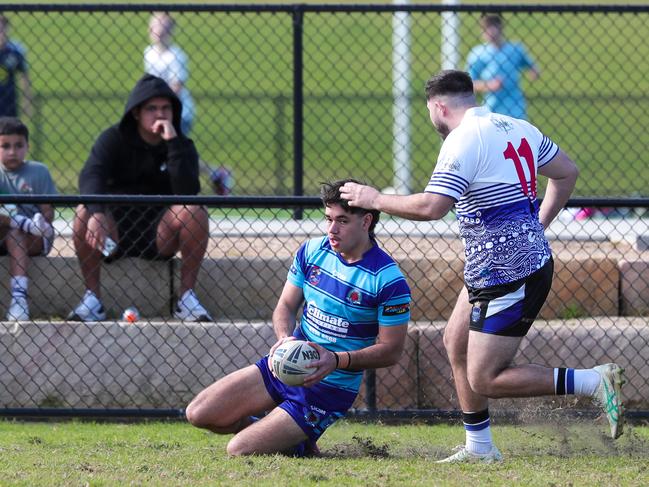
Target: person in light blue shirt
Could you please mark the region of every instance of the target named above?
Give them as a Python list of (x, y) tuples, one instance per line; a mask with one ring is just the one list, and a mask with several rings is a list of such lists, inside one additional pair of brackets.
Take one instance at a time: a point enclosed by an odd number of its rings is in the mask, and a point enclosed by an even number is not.
[[(222, 378), (201, 392), (187, 407), (186, 416), (191, 424), (220, 434), (236, 433), (227, 446), (228, 453), (232, 456), (284, 452), (299, 456), (317, 453), (316, 441), (330, 425), (343, 416), (351, 408), (360, 388), (363, 370), (390, 366), (398, 361), (403, 351), (410, 314), (411, 293), (405, 278), (392, 258), (379, 247), (374, 235), (374, 229), (379, 217), (379, 211), (350, 206), (341, 198), (340, 187), (355, 180), (347, 179), (322, 185), (321, 196), (325, 208), (326, 236), (306, 241), (301, 245), (294, 258), (283, 290), (273, 314), (273, 327), (278, 340), (269, 353), (254, 364)], [(273, 351), (284, 342), (295, 339), (305, 340), (318, 350), (320, 358), (310, 364), (315, 370), (306, 377), (302, 386), (290, 386), (283, 383), (274, 375), (268, 363)], [(301, 307), (302, 311), (298, 327), (294, 320)], [(254, 416), (271, 411), (259, 421)]]
[(520, 119), (527, 119), (526, 101), (520, 84), (522, 72), (528, 72), (530, 80), (537, 80), (540, 72), (522, 43), (506, 41), (503, 34), (503, 20), (501, 16), (492, 14), (486, 14), (481, 17), (481, 26), (485, 43), (475, 47), (470, 51), (467, 61), (467, 70), (474, 82), (474, 92), (483, 94), (485, 103), (491, 111)]

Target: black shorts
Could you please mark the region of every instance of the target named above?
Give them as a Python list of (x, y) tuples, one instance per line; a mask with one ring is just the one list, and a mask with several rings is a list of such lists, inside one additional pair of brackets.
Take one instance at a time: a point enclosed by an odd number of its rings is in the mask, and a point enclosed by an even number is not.
[(125, 256), (142, 258), (150, 260), (165, 260), (159, 254), (156, 243), (158, 225), (167, 207), (153, 206), (112, 206), (109, 210), (116, 222), (119, 235), (119, 240), (117, 250), (104, 260), (109, 262)]
[(546, 264), (529, 276), (509, 284), (480, 289), (468, 288), (469, 294), (469, 301), (474, 305), (471, 312), (470, 323), (470, 330), (491, 334), (504, 336), (521, 337), (526, 335), (537, 316), (547, 297), (551, 288), (553, 273), (553, 259), (551, 258)]

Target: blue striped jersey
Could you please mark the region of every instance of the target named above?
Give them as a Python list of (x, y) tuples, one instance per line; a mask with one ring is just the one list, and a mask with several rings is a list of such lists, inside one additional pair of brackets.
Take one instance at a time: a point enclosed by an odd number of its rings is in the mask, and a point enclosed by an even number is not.
[(474, 288), (484, 288), (509, 283), (528, 276), (545, 264), (552, 254), (538, 216), (537, 185), (537, 169), (552, 160), (559, 151), (559, 147), (529, 122), (490, 112), (487, 107), (473, 107), (466, 112), (461, 122), (448, 136), (442, 145), (436, 166), (425, 191), (445, 195), (454, 199), (459, 228), (465, 247), (465, 268), (464, 275), (467, 286)]
[[(365, 253), (360, 261), (350, 264), (331, 248), (328, 237), (307, 240), (298, 250), (288, 273), (288, 282), (303, 289), (304, 303), (300, 324), (294, 332), (294, 336), (317, 343), (334, 352), (352, 351), (374, 345), (380, 326), (393, 326), (407, 324), (410, 318), (410, 289), (403, 275), (392, 258), (375, 243), (372, 248)], [(352, 391), (358, 391), (362, 380), (362, 371), (335, 370), (321, 382)]]

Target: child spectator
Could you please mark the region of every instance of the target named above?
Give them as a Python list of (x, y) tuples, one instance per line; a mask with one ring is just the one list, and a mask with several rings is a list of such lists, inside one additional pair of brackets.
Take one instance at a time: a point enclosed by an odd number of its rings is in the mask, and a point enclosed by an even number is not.
[[(9, 205), (0, 205), (0, 255), (9, 255), (10, 286), (12, 298), (7, 313), (7, 321), (20, 321), (29, 320), (29, 311), (27, 299), (28, 287), (27, 269), (30, 256), (47, 255), (52, 247), (54, 235), (52, 224), (54, 210), (51, 204), (31, 204)], [(28, 149), (29, 130), (19, 119), (12, 117), (0, 117), (0, 194), (57, 194), (56, 189), (48, 168), (41, 162), (24, 160)]]

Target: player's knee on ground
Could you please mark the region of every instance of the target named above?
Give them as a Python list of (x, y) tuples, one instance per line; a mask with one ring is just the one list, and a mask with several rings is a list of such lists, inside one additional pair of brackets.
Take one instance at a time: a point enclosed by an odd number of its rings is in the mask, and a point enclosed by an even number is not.
[(192, 425), (200, 428), (204, 428), (211, 425), (208, 422), (208, 415), (205, 407), (201, 406), (201, 402), (194, 400), (186, 407), (185, 414), (188, 421)]
[(226, 451), (228, 455), (233, 457), (240, 456), (255, 454), (256, 452), (252, 445), (241, 440), (240, 436), (234, 436), (228, 443), (226, 447)]
[(237, 425), (237, 421), (231, 422), (223, 422), (230, 421), (214, 402), (210, 402), (209, 407), (206, 401), (194, 399), (187, 407), (185, 411), (185, 416), (189, 423), (196, 427), (208, 429), (218, 434), (231, 433), (233, 427)]

